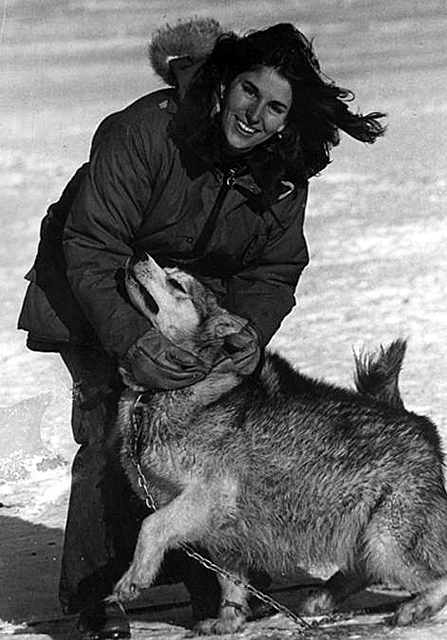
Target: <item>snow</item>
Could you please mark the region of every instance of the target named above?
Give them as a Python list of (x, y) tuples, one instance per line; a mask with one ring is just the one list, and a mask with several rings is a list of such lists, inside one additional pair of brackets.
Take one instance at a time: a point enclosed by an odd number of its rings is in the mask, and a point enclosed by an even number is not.
[[(445, 221), (447, 198), (446, 128), (447, 92), (446, 12), (444, 0), (398, 0), (394, 2), (357, 0), (319, 0), (213, 3), (209, 0), (166, 2), (139, 0), (4, 1), (0, 36), (3, 62), (0, 75), (3, 92), (0, 113), (2, 144), (0, 151), (2, 313), (0, 319), (0, 503), (1, 587), (0, 610), (1, 634), (26, 633), (23, 622), (58, 616), (57, 591), (58, 568), (69, 484), (69, 464), (76, 449), (70, 434), (70, 380), (56, 355), (29, 353), (15, 324), (26, 284), (22, 277), (33, 261), (41, 217), (87, 154), (92, 132), (104, 116), (159, 86), (144, 57), (149, 34), (164, 23), (192, 15), (214, 15), (225, 26), (241, 30), (291, 19), (313, 38), (325, 71), (342, 85), (355, 89), (360, 110), (386, 110), (389, 124), (387, 136), (369, 148), (344, 137), (331, 166), (312, 182), (306, 229), (312, 259), (297, 292), (297, 305), (271, 344), (307, 374), (345, 385), (351, 384), (353, 352), (404, 336), (410, 341), (401, 384), (407, 408), (431, 416), (447, 442), (447, 225)], [(441, 638), (447, 635), (443, 622), (405, 630), (384, 628), (381, 616), (372, 620), (361, 617), (324, 631), (327, 637)], [(135, 637), (185, 638), (184, 628), (155, 620), (149, 624), (134, 616)], [(281, 616), (250, 626), (244, 637), (282, 638), (295, 636)], [(66, 629), (50, 637), (69, 637)]]

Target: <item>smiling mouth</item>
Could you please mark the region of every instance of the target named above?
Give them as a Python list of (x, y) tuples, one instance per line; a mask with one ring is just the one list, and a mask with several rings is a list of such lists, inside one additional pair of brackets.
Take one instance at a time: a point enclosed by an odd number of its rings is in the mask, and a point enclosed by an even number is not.
[(247, 136), (251, 136), (259, 132), (259, 130), (249, 126), (242, 120), (237, 116), (235, 116), (235, 119), (236, 129), (244, 135)]

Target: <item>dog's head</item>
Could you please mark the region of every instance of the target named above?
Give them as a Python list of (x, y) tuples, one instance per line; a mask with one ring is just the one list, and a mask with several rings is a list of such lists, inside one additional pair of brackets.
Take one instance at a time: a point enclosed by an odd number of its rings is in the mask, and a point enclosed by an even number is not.
[(237, 332), (246, 324), (246, 320), (228, 312), (219, 306), (213, 293), (205, 287), (193, 276), (177, 268), (163, 268), (148, 254), (138, 257), (134, 257), (128, 260), (125, 271), (125, 282), (127, 291), (132, 303), (165, 336), (178, 345), (195, 352), (199, 350), (203, 354), (204, 345), (214, 345), (213, 351), (216, 351), (226, 335)]

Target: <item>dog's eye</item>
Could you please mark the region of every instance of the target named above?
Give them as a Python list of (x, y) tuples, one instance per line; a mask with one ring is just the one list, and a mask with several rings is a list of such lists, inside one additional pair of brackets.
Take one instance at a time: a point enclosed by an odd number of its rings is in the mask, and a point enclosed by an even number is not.
[(168, 282), (171, 286), (179, 291), (184, 292), (182, 293), (187, 293), (184, 287), (176, 280), (172, 278), (170, 278), (169, 277)]

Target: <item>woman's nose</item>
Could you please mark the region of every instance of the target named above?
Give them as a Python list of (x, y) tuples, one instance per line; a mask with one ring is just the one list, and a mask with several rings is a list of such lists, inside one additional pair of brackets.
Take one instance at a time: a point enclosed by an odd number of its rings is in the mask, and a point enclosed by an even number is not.
[(251, 105), (247, 110), (246, 114), (248, 123), (251, 124), (255, 124), (259, 122), (261, 118), (262, 110), (262, 106), (259, 102), (255, 104)]

